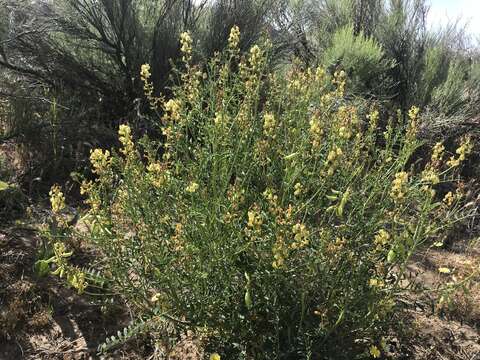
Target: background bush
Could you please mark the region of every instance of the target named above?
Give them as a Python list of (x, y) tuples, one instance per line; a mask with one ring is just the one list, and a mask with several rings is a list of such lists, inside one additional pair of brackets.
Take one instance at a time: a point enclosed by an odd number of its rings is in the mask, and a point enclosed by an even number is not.
[[(128, 120), (140, 134), (152, 129), (149, 119), (151, 110), (142, 97), (143, 87), (138, 72), (141, 64), (150, 62), (152, 69), (151, 80), (155, 86), (156, 95), (170, 93), (167, 86), (174, 83), (169, 77), (172, 64), (176, 62), (180, 54), (179, 34), (187, 29), (198, 35), (199, 46), (195, 57), (210, 56), (226, 44), (229, 29), (235, 22), (246, 29), (238, 46), (248, 48), (264, 29), (270, 2), (220, 0), (215, 2), (193, 2), (189, 0), (143, 1), (116, 1), (66, 0), (51, 2), (12, 1), (2, 0), (0, 5), (0, 64), (2, 80), (0, 96), (9, 101), (9, 124), (3, 137), (14, 138), (24, 149), (27, 182), (39, 176), (47, 185), (66, 177), (73, 170), (82, 169), (91, 149), (98, 144), (109, 146), (115, 143), (114, 133), (120, 121)], [(56, 107), (52, 113), (52, 103)]]
[[(116, 143), (115, 130), (122, 121), (128, 121), (138, 134), (146, 133), (158, 138), (153, 125), (156, 116), (142, 96), (143, 88), (137, 69), (145, 62), (151, 65), (151, 81), (156, 95), (171, 96), (169, 87), (176, 83), (169, 75), (172, 64), (177, 63), (180, 55), (179, 34), (187, 29), (196, 34), (196, 60), (208, 58), (226, 45), (230, 27), (237, 23), (243, 30), (239, 45), (241, 50), (245, 50), (267, 33), (273, 42), (271, 64), (278, 69), (289, 64), (295, 58), (305, 65), (323, 65), (331, 75), (338, 68), (344, 68), (352, 81), (348, 91), (354, 95), (388, 102), (391, 109), (400, 108), (405, 115), (412, 105), (420, 106), (441, 117), (454, 117), (464, 123), (478, 115), (478, 91), (475, 79), (478, 56), (459, 23), (434, 31), (426, 29), (428, 7), (424, 0), (391, 1), (373, 0), (315, 0), (290, 2), (281, 0), (193, 2), (189, 0), (117, 1), (66, 0), (51, 2), (39, 2), (2, 0), (0, 18), (0, 63), (2, 82), (0, 96), (10, 102), (10, 124), (4, 137), (13, 138), (21, 146), (26, 166), (24, 184), (32, 184), (32, 179), (41, 178), (50, 184), (67, 176), (73, 170), (83, 169), (90, 150), (98, 144), (110, 146)], [(52, 125), (51, 105), (56, 102), (56, 126)], [(39, 143), (37, 133), (49, 144), (45, 146)], [(52, 157), (56, 159), (51, 166), (49, 161)], [(54, 132), (59, 134), (54, 143)]]

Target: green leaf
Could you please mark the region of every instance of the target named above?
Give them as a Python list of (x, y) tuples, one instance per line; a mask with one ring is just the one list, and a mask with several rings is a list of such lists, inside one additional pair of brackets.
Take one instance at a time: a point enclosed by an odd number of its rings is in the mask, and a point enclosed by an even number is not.
[(387, 262), (389, 263), (393, 263), (395, 261), (396, 257), (396, 253), (392, 248), (388, 253), (387, 258)]
[(0, 191), (8, 190), (7, 189), (11, 186), (8, 183), (1, 181), (0, 182)]
[(49, 274), (50, 270), (49, 263), (47, 260), (38, 260), (34, 265), (34, 269), (38, 276), (43, 277)]

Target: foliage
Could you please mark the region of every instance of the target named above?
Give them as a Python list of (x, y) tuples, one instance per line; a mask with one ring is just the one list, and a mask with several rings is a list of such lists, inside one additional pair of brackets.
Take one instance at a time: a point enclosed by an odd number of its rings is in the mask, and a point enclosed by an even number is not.
[(10, 184), (0, 180), (0, 219), (3, 226), (7, 225), (8, 221), (9, 221), (23, 214), (25, 210), (26, 206), (26, 197), (18, 186), (14, 184)]
[(12, 220), (24, 214), (27, 204), (26, 196), (15, 181), (14, 172), (9, 162), (3, 154), (3, 149), (0, 149), (0, 224), (1, 222), (0, 228), (3, 226), (7, 226)]
[(465, 79), (467, 73), (465, 65), (457, 61), (452, 63), (451, 63), (448, 69), (447, 77), (444, 82), (437, 87), (432, 92), (432, 98), (431, 105), (442, 113), (448, 115), (452, 115), (461, 108), (465, 99), (464, 93)]
[[(84, 219), (90, 231), (85, 235), (102, 254), (102, 270), (114, 290), (124, 298), (139, 318), (157, 315), (209, 339), (211, 349), (229, 358), (349, 358), (353, 355), (378, 354), (397, 307), (396, 301), (406, 285), (404, 274), (408, 260), (420, 249), (442, 240), (446, 229), (461, 218), (462, 189), (444, 195), (437, 187), (444, 181), (454, 181), (456, 170), (472, 150), (467, 138), (449, 159), (440, 142), (423, 165), (411, 163), (411, 157), (421, 144), (416, 138), (419, 108), (409, 110), (407, 121), (394, 128), (391, 118), (385, 130), (380, 127), (379, 111), (365, 101), (345, 100), (346, 73), (342, 71), (329, 76), (322, 68), (304, 70), (293, 65), (282, 77), (266, 70), (269, 44), (254, 45), (245, 56), (238, 49), (238, 28), (233, 28), (226, 51), (214, 57), (204, 67), (192, 64), (192, 40), (188, 34), (182, 34), (183, 69), (175, 72), (181, 83), (172, 88), (172, 98), (159, 101), (164, 112), (159, 121), (165, 139), (161, 144), (147, 138), (135, 141), (130, 127), (124, 124), (119, 127), (120, 150), (94, 150), (90, 157), (95, 180), (85, 179), (81, 187), (89, 209)], [(52, 191), (52, 206), (61, 225), (62, 192), (56, 186)], [(146, 64), (142, 69), (142, 77), (149, 91), (149, 73)], [(81, 289), (88, 288), (88, 283), (81, 283)], [(238, 71), (231, 67), (239, 62)]]
[(112, 135), (120, 119), (128, 120), (141, 134), (151, 129), (151, 111), (143, 96), (142, 83), (137, 70), (147, 61), (151, 66), (151, 78), (156, 94), (167, 93), (172, 80), (169, 76), (172, 65), (178, 61), (180, 56), (179, 33), (188, 30), (198, 34), (200, 49), (193, 55), (197, 58), (208, 57), (225, 46), (231, 25), (236, 22), (246, 29), (238, 46), (248, 49), (263, 31), (270, 2), (220, 0), (213, 2), (184, 0), (140, 1), (122, 0), (118, 1), (66, 0), (52, 2), (16, 0), (0, 0), (0, 98), (8, 100), (8, 132), (4, 135), (20, 144), (27, 168), (24, 175), (27, 184), (31, 184), (32, 179), (40, 178), (49, 186), (56, 181), (62, 182), (72, 170), (81, 170), (91, 148), (99, 145), (112, 146), (115, 140)]
[(336, 66), (346, 70), (351, 80), (352, 91), (362, 94), (366, 94), (369, 92), (376, 94), (381, 94), (386, 89), (388, 79), (381, 79), (395, 65), (387, 60), (381, 47), (373, 38), (366, 38), (362, 32), (355, 36), (353, 26), (347, 26), (334, 33), (332, 40), (332, 45), (323, 53), (323, 64), (328, 67), (332, 66)]

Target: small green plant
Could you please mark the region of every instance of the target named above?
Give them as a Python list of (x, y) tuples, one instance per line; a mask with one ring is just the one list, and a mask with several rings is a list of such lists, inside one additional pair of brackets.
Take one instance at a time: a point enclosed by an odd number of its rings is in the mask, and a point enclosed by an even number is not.
[(366, 36), (361, 32), (356, 36), (352, 25), (338, 29), (333, 35), (330, 47), (324, 52), (322, 61), (325, 66), (340, 66), (348, 72), (350, 83), (350, 91), (366, 95), (369, 92), (379, 95), (388, 87), (393, 85), (388, 80), (386, 75), (394, 66), (394, 62), (387, 60), (382, 48), (375, 39)]
[[(160, 143), (144, 138), (136, 141), (128, 124), (119, 127), (120, 150), (93, 150), (90, 158), (95, 179), (83, 181), (81, 191), (89, 209), (83, 220), (89, 226), (85, 235), (100, 253), (103, 270), (116, 294), (124, 299), (139, 319), (158, 316), (206, 338), (214, 355), (243, 359), (350, 358), (354, 355), (380, 357), (385, 332), (395, 319), (396, 299), (407, 287), (404, 276), (407, 262), (418, 250), (440, 241), (446, 229), (461, 217), (461, 192), (442, 194), (436, 188), (444, 181), (452, 181), (459, 165), (472, 150), (467, 138), (448, 160), (443, 145), (438, 143), (424, 165), (411, 164), (412, 155), (421, 144), (416, 138), (419, 108), (409, 110), (406, 123), (390, 117), (386, 127), (380, 128), (380, 112), (368, 103), (346, 100), (344, 94), (348, 81), (343, 70), (330, 76), (322, 69), (302, 69), (294, 66), (283, 76), (265, 71), (269, 44), (253, 46), (247, 55), (238, 51), (238, 28), (233, 27), (228, 48), (204, 66), (192, 64), (192, 40), (188, 34), (182, 34), (183, 71), (175, 72), (180, 84), (171, 89), (173, 95), (169, 100), (155, 98), (151, 89), (149, 66), (141, 67), (148, 102), (162, 114), (158, 121), (165, 139)], [(56, 187), (51, 193), (54, 211), (63, 202)]]

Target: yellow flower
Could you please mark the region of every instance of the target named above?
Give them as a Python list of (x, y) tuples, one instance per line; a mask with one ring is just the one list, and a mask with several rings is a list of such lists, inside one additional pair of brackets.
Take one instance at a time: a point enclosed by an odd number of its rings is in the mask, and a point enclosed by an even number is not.
[(384, 282), (380, 279), (373, 278), (369, 279), (369, 286), (372, 287), (382, 287), (384, 286)]
[(375, 237), (375, 242), (378, 246), (382, 246), (387, 244), (388, 240), (390, 239), (390, 235), (389, 234), (386, 230), (382, 229), (381, 228)]
[(144, 81), (148, 80), (151, 76), (150, 69), (151, 71), (151, 68), (149, 64), (143, 64), (141, 67), (140, 75), (142, 80)]
[(371, 345), (369, 349), (370, 355), (374, 358), (379, 358), (381, 354), (381, 353), (377, 346), (373, 345)]
[(317, 67), (315, 74), (315, 80), (318, 82), (322, 82), (325, 77), (325, 73), (326, 75), (325, 69), (322, 67)]
[(298, 223), (294, 225), (293, 224), (292, 231), (294, 234), (294, 243), (292, 243), (290, 247), (293, 249), (300, 249), (308, 245), (309, 243), (309, 237), (310, 233), (306, 226), (304, 224)]
[(97, 174), (99, 174), (106, 170), (110, 164), (111, 161), (110, 156), (110, 152), (106, 149), (104, 153), (101, 149), (96, 149), (90, 152), (90, 161), (93, 167), (93, 172)]
[(342, 149), (335, 145), (332, 150), (331, 149), (327, 157), (327, 162), (333, 162), (339, 157), (343, 155), (343, 153)]
[(151, 298), (150, 300), (153, 304), (154, 303), (160, 300), (161, 296), (161, 294), (159, 293), (155, 293)]
[(247, 226), (251, 228), (256, 228), (258, 229), (263, 223), (263, 221), (260, 214), (255, 209), (253, 210), (249, 210), (247, 214), (248, 218)]
[(161, 100), (160, 98), (156, 97), (153, 95), (154, 91), (154, 87), (152, 83), (150, 82), (151, 72), (150, 73), (151, 68), (149, 64), (144, 64), (141, 66), (140, 77), (140, 78), (144, 85), (143, 87), (144, 91), (144, 93), (149, 102), (151, 109), (156, 109), (158, 104)]
[(175, 99), (171, 99), (164, 105), (166, 112), (170, 113), (170, 118), (177, 121), (180, 119), (180, 115), (181, 105), (180, 101)]
[(445, 148), (442, 142), (438, 142), (434, 145), (431, 158), (432, 163), (433, 162), (441, 161), (443, 153), (445, 149)]
[(439, 270), (438, 271), (443, 274), (450, 274), (451, 272), (451, 270), (449, 268), (445, 267), (441, 267), (437, 269)]
[(319, 148), (321, 143), (321, 139), (324, 133), (321, 123), (318, 117), (319, 116), (313, 116), (311, 120), (310, 121), (310, 130), (309, 128), (310, 135), (312, 139), (312, 145), (313, 149), (317, 149)]
[(73, 288), (77, 289), (78, 293), (78, 294), (82, 294), (88, 285), (85, 280), (85, 275), (86, 274), (81, 271), (73, 271), (67, 275), (67, 281)]
[(371, 130), (376, 129), (378, 123), (379, 117), (379, 112), (378, 110), (374, 110), (369, 114), (367, 115), (367, 119), (369, 119), (370, 126)]
[(262, 61), (263, 56), (262, 51), (258, 45), (254, 45), (250, 50), (249, 62), (253, 70), (257, 70), (260, 65)]
[(332, 82), (336, 86), (336, 90), (337, 96), (342, 97), (343, 97), (346, 83), (346, 74), (344, 70), (339, 70), (341, 71), (335, 71), (334, 76)]
[(465, 160), (467, 155), (469, 155), (473, 149), (473, 145), (471, 143), (469, 138), (468, 138), (463, 141), (459, 148), (456, 149), (456, 153), (458, 154), (458, 158), (455, 158), (453, 155), (447, 163), (448, 166), (455, 167), (459, 166), (461, 162)]
[(272, 136), (274, 132), (276, 123), (274, 115), (270, 113), (266, 113), (264, 116), (264, 123), (263, 127), (264, 133), (266, 136)]
[(127, 155), (132, 154), (134, 149), (134, 145), (132, 140), (131, 129), (128, 125), (120, 125), (118, 133), (119, 135), (119, 140), (123, 147), (120, 151), (125, 155)]
[(431, 169), (427, 169), (422, 172), (422, 181), (426, 182), (427, 183), (432, 184), (434, 185), (439, 183), (440, 181), (438, 174), (433, 170)]
[(448, 207), (452, 206), (455, 199), (455, 197), (451, 191), (447, 193), (444, 198), (443, 201)]
[(61, 190), (61, 188), (57, 185), (53, 185), (49, 193), (50, 197), (50, 201), (53, 213), (57, 214), (58, 213), (65, 208), (65, 199), (64, 195)]
[(199, 187), (198, 183), (194, 182), (192, 182), (187, 186), (186, 191), (190, 193), (193, 193), (197, 191)]
[(188, 32), (182, 32), (180, 36), (181, 49), (180, 49), (183, 54), (184, 54), (183, 59), (183, 61), (187, 62), (191, 59), (192, 47), (193, 40)]
[(407, 191), (406, 186), (408, 182), (408, 173), (404, 172), (400, 172), (395, 175), (395, 179), (392, 182), (392, 188), (390, 194), (392, 198), (396, 201), (399, 201), (403, 199)]
[(417, 132), (417, 117), (420, 109), (416, 106), (412, 106), (410, 110), (408, 112), (408, 116), (410, 121), (408, 125), (407, 133), (407, 137), (411, 138), (415, 136)]
[(274, 260), (272, 263), (272, 267), (275, 269), (279, 269), (283, 267), (286, 259), (288, 255), (288, 248), (286, 247), (284, 239), (282, 235), (277, 235), (277, 239), (272, 249)]
[(414, 106), (412, 106), (408, 112), (408, 115), (411, 120), (415, 120), (416, 119), (418, 114), (420, 110), (418, 107)]
[(221, 358), (219, 354), (217, 353), (212, 353), (210, 356), (210, 360), (221, 360)]
[(303, 190), (303, 187), (301, 183), (296, 183), (294, 187), (294, 196), (298, 196), (302, 194)]
[(147, 166), (148, 175), (149, 181), (150, 179), (151, 184), (157, 188), (161, 188), (165, 183), (168, 179), (169, 173), (160, 163), (152, 163)]
[(214, 123), (217, 125), (226, 124), (228, 123), (230, 119), (229, 119), (228, 115), (223, 112), (216, 112), (215, 114)]
[(237, 49), (240, 41), (240, 31), (238, 26), (236, 25), (235, 25), (231, 28), (228, 40), (228, 45), (230, 49)]

